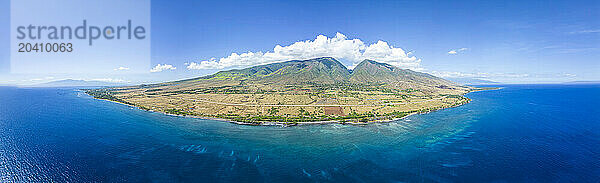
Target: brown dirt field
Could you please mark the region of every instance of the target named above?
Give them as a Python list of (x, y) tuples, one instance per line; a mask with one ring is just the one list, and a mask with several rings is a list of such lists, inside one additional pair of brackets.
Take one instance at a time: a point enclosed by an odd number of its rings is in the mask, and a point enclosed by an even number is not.
[(324, 112), (326, 115), (330, 115), (345, 116), (341, 107), (324, 107)]

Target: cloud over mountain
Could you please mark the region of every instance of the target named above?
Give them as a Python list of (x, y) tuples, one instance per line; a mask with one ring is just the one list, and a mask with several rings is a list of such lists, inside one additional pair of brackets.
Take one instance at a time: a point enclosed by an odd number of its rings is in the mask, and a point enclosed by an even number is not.
[(166, 64), (157, 64), (155, 67), (150, 70), (150, 72), (160, 72), (166, 70), (173, 70), (177, 68), (172, 65)]
[(188, 64), (187, 69), (221, 69), (225, 68), (250, 66), (278, 62), (289, 60), (301, 60), (322, 57), (333, 57), (337, 59), (350, 61), (353, 67), (365, 59), (375, 60), (403, 68), (421, 70), (420, 64), (421, 60), (400, 48), (396, 48), (381, 40), (373, 44), (365, 44), (361, 39), (349, 39), (344, 35), (340, 33), (336, 33), (335, 37), (329, 37), (322, 35), (317, 36), (314, 40), (299, 41), (287, 46), (276, 45), (273, 50), (265, 52), (259, 51), (260, 52), (231, 53), (231, 55), (217, 59), (213, 58), (209, 60), (198, 62), (192, 62)]

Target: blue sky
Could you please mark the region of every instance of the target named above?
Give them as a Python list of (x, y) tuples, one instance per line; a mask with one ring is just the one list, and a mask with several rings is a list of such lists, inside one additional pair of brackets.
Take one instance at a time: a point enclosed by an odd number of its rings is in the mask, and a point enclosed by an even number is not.
[[(582, 80), (600, 80), (600, 21), (600, 2), (596, 1), (481, 1), (415, 2), (385, 1), (372, 2), (362, 1), (227, 1), (152, 1), (151, 16), (151, 62), (153, 67), (158, 64), (167, 64), (177, 68), (144, 74), (126, 74), (110, 73), (94, 75), (60, 74), (38, 75), (21, 75), (9, 74), (9, 0), (0, 0), (0, 84), (20, 84), (68, 78), (81, 79), (110, 79), (134, 83), (173, 80), (199, 76), (244, 65), (220, 64), (220, 67), (199, 67), (188, 69), (189, 64), (216, 59), (205, 64), (219, 64), (219, 59), (236, 53), (272, 51), (277, 44), (285, 47), (300, 41), (314, 41), (319, 34), (333, 40), (337, 33), (343, 34), (347, 40), (358, 39), (367, 47), (381, 40), (394, 48), (399, 48), (407, 54), (397, 58), (407, 62), (412, 57), (419, 61), (417, 67), (421, 71), (447, 77), (474, 77), (509, 83), (540, 83)], [(344, 56), (341, 61), (350, 68), (355, 61)], [(265, 57), (255, 57), (253, 64), (262, 63), (256, 60)]]

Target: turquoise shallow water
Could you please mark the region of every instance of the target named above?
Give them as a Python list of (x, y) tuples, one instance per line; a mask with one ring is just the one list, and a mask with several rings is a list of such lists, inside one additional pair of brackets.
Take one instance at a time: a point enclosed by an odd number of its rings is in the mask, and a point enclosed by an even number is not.
[(318, 125), (287, 127), (243, 126), (217, 121), (168, 116), (139, 110), (123, 105), (94, 99), (73, 88), (22, 88), (0, 87), (0, 182), (47, 181), (164, 182), (600, 182), (600, 85), (508, 85), (502, 90), (478, 92), (467, 94), (474, 101), (463, 106), (410, 117), (400, 121), (362, 126), (338, 125)]

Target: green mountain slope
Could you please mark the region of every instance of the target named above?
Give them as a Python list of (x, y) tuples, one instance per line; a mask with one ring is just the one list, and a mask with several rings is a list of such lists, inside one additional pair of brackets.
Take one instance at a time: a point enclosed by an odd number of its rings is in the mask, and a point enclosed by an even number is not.
[(285, 84), (317, 83), (333, 84), (346, 82), (349, 78), (350, 73), (346, 67), (336, 60), (332, 58), (316, 58), (318, 59), (313, 59), (301, 61), (296, 61), (288, 62), (287, 65), (264, 77), (265, 81), (270, 81), (274, 83)]
[(447, 86), (451, 86), (458, 85), (447, 80), (427, 74), (406, 69), (402, 69), (385, 63), (381, 63), (371, 60), (362, 61), (351, 73), (345, 66), (335, 59), (330, 57), (323, 57), (306, 60), (295, 60), (256, 66), (244, 69), (237, 69), (225, 71), (221, 71), (215, 74), (193, 79), (180, 81), (180, 82), (201, 81), (209, 81), (213, 82), (226, 81), (243, 81), (257, 83), (263, 82), (274, 84), (293, 84), (314, 83), (327, 84), (344, 83), (367, 84), (371, 83), (395, 85), (395, 86), (408, 85)]
[(280, 84), (291, 84), (314, 83), (324, 83), (329, 84), (345, 82), (349, 79), (350, 73), (346, 67), (338, 61), (330, 57), (319, 58), (306, 60), (295, 60), (256, 66), (244, 69), (237, 69), (219, 72), (215, 74), (198, 78), (183, 81), (213, 81), (213, 82), (221, 80), (243, 80), (249, 82), (266, 82)]
[(437, 87), (448, 87), (458, 85), (450, 81), (428, 74), (414, 71), (407, 69), (402, 69), (392, 65), (384, 63), (380, 63), (372, 60), (365, 60), (355, 67), (353, 71), (351, 76), (350, 81), (354, 83), (376, 83), (393, 85), (400, 86), (407, 85), (408, 87), (416, 85), (421, 85)]

